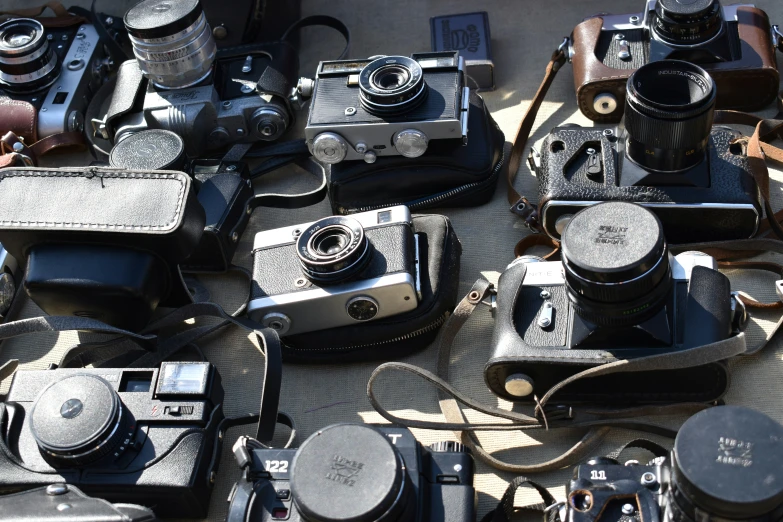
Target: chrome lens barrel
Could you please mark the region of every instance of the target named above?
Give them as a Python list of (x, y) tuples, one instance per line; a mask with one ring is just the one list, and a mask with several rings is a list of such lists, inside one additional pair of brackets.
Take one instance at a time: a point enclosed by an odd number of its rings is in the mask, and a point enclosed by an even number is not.
[[(216, 55), (217, 48), (209, 25), (197, 1), (183, 9), (172, 1), (145, 0), (128, 11), (125, 17), (125, 22), (137, 61), (142, 72), (156, 86), (163, 89), (175, 89), (188, 87), (197, 84), (209, 75)], [(161, 25), (155, 25), (155, 13), (161, 13)]]
[(10, 20), (0, 24), (0, 86), (12, 92), (29, 92), (43, 89), (51, 85), (58, 78), (60, 71), (60, 63), (46, 37), (41, 23), (32, 19), (19, 18)]

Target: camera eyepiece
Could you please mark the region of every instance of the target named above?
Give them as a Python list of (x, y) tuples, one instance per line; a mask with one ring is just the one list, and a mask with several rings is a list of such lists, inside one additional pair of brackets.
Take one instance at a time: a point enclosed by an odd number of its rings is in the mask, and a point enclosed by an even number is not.
[(359, 76), (360, 100), (364, 109), (373, 114), (398, 114), (406, 112), (414, 108), (425, 100), (427, 93), (427, 87), (420, 64), (413, 59), (401, 56), (387, 56), (376, 59), (363, 68)]
[(46, 37), (43, 25), (35, 19), (17, 18), (6, 21), (0, 24), (0, 86), (12, 92), (34, 92), (48, 87), (59, 77), (61, 65)]
[(217, 48), (209, 25), (206, 20), (199, 0), (144, 0), (129, 9), (123, 18), (141, 71), (148, 78), (158, 87), (164, 89), (173, 89), (189, 87), (203, 81), (211, 72), (211, 68), (216, 56)]
[(358, 274), (366, 265), (370, 258), (370, 243), (366, 238), (361, 224), (353, 218), (342, 216), (331, 216), (315, 222), (302, 232), (297, 241), (297, 253), (304, 272), (309, 279), (320, 284), (326, 284), (342, 282)]
[(723, 20), (721, 6), (719, 0), (657, 0), (655, 8), (655, 15), (653, 23), (653, 29), (657, 36), (668, 43), (674, 45), (694, 45), (703, 43), (713, 38), (720, 32)]
[(577, 213), (565, 228), (562, 237), (562, 260), (568, 294), (577, 313), (585, 319), (599, 326), (625, 326), (637, 324), (650, 318), (663, 307), (672, 286), (672, 279), (667, 246), (660, 221), (654, 214), (640, 205), (617, 201), (595, 204)]
[(692, 167), (703, 161), (714, 117), (716, 89), (714, 80), (704, 69), (688, 62), (673, 60), (663, 60), (643, 65), (628, 78), (624, 122), (627, 133), (627, 154), (630, 159), (645, 169), (668, 172), (678, 172)]

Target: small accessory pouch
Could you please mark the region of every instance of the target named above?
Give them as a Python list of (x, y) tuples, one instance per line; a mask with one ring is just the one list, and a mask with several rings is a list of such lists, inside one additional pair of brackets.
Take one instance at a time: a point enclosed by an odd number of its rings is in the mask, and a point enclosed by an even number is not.
[(458, 294), (461, 245), (448, 218), (440, 215), (417, 215), (413, 217), (413, 231), (419, 235), (421, 294), (418, 307), (412, 311), (382, 319), (347, 326), (283, 337), (283, 361), (294, 363), (326, 363), (397, 359), (424, 348), (433, 342), (441, 325), (447, 320), (457, 301)]
[(371, 164), (360, 161), (349, 161), (327, 166), (329, 178), (329, 195), (333, 212), (337, 214), (348, 214), (378, 208), (403, 204), (414, 210), (450, 207), (469, 207), (481, 205), (489, 201), (494, 193), (498, 177), (504, 162), (504, 149), (505, 137), (479, 95), (471, 92), (468, 122), (468, 142), (464, 147), (460, 140), (434, 140), (430, 142), (426, 153), (418, 158), (409, 158), (402, 156), (381, 157)]
[(191, 301), (177, 267), (195, 250), (204, 230), (205, 214), (191, 187), (191, 178), (180, 171), (136, 171), (95, 168), (58, 169), (25, 168), (0, 170), (0, 242), (25, 268), (24, 286), (31, 299), (50, 315), (74, 315), (98, 319), (111, 325), (131, 330), (143, 329), (157, 305), (180, 306)]

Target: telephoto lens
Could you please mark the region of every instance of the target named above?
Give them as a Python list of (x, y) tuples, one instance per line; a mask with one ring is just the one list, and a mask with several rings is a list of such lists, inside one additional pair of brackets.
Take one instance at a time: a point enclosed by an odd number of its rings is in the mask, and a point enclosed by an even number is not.
[(770, 522), (783, 520), (783, 426), (762, 413), (741, 406), (722, 406), (702, 411), (686, 421), (676, 436), (672, 457), (667, 521), (684, 522), (695, 520), (726, 520), (748, 522)]
[(410, 58), (401, 56), (386, 56), (377, 59), (366, 65), (359, 75), (360, 101), (365, 110), (373, 114), (400, 114), (411, 110), (423, 102), (427, 94), (427, 86), (424, 80), (422, 67), (418, 62)]
[(643, 65), (628, 78), (624, 123), (627, 134), (627, 156), (635, 163), (648, 170), (666, 172), (675, 172), (687, 170), (705, 160), (704, 156), (713, 122), (716, 93), (715, 82), (705, 70), (688, 62), (673, 60), (663, 60)]
[(639, 205), (625, 202), (614, 201), (594, 205), (577, 213), (567, 225), (562, 235), (562, 259), (568, 296), (580, 316), (596, 325), (611, 327), (635, 325), (655, 315), (665, 304), (672, 287), (672, 277), (669, 260), (668, 248), (659, 219), (650, 211)]
[(313, 223), (299, 235), (296, 246), (300, 263), (305, 274), (311, 281), (323, 284), (334, 284), (347, 280), (361, 272), (371, 257), (370, 253), (371, 245), (365, 236), (363, 226), (355, 219), (343, 216), (332, 216)]
[(144, 0), (134, 6), (125, 14), (124, 20), (141, 72), (161, 89), (175, 89), (193, 86), (208, 77), (217, 52), (217, 48), (199, 0)]
[(691, 45), (702, 44), (713, 38), (720, 32), (722, 25), (722, 12), (720, 2), (716, 0), (656, 0), (655, 13), (653, 28), (656, 35), (666, 42), (673, 45)]
[(11, 92), (35, 92), (50, 86), (59, 77), (61, 66), (57, 57), (47, 39), (42, 24), (36, 20), (23, 18), (15, 18), (0, 24), (0, 87)]

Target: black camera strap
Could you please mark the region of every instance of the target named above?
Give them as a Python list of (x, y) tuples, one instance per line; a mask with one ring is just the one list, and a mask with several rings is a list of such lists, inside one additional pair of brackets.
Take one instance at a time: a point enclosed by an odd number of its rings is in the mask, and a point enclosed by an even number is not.
[[(550, 403), (556, 393), (577, 380), (623, 372), (641, 372), (695, 367), (729, 359), (736, 356), (752, 354), (762, 349), (783, 323), (783, 319), (779, 320), (771, 333), (759, 341), (751, 341), (743, 332), (722, 341), (675, 352), (667, 352), (635, 359), (619, 360), (590, 368), (561, 381), (540, 398), (536, 397), (533, 411), (527, 414), (482, 404), (459, 391), (448, 382), (452, 345), (458, 333), (476, 308), (492, 295), (493, 287), (487, 280), (479, 279), (468, 294), (458, 305), (440, 332), (436, 373), (408, 363), (392, 362), (379, 365), (368, 380), (367, 395), (374, 409), (388, 421), (412, 428), (454, 431), (457, 437), (483, 462), (500, 470), (522, 474), (549, 471), (575, 465), (589, 456), (610, 428), (626, 428), (674, 438), (677, 430), (654, 420), (662, 416), (694, 414), (714, 404), (690, 402), (620, 408), (609, 408), (601, 406), (574, 406)], [(475, 435), (476, 431), (507, 431), (584, 427), (588, 431), (575, 445), (559, 456), (546, 462), (534, 464), (512, 464), (499, 459), (485, 450)], [(374, 391), (374, 384), (380, 376), (389, 371), (401, 371), (420, 377), (438, 389), (440, 408), (446, 420), (442, 422), (412, 420), (393, 415), (381, 405)], [(738, 256), (767, 252), (783, 254), (783, 241), (762, 238), (724, 242), (677, 245), (677, 251), (699, 250), (708, 252), (717, 250)], [(498, 420), (488, 422), (467, 422), (460, 404)]]

